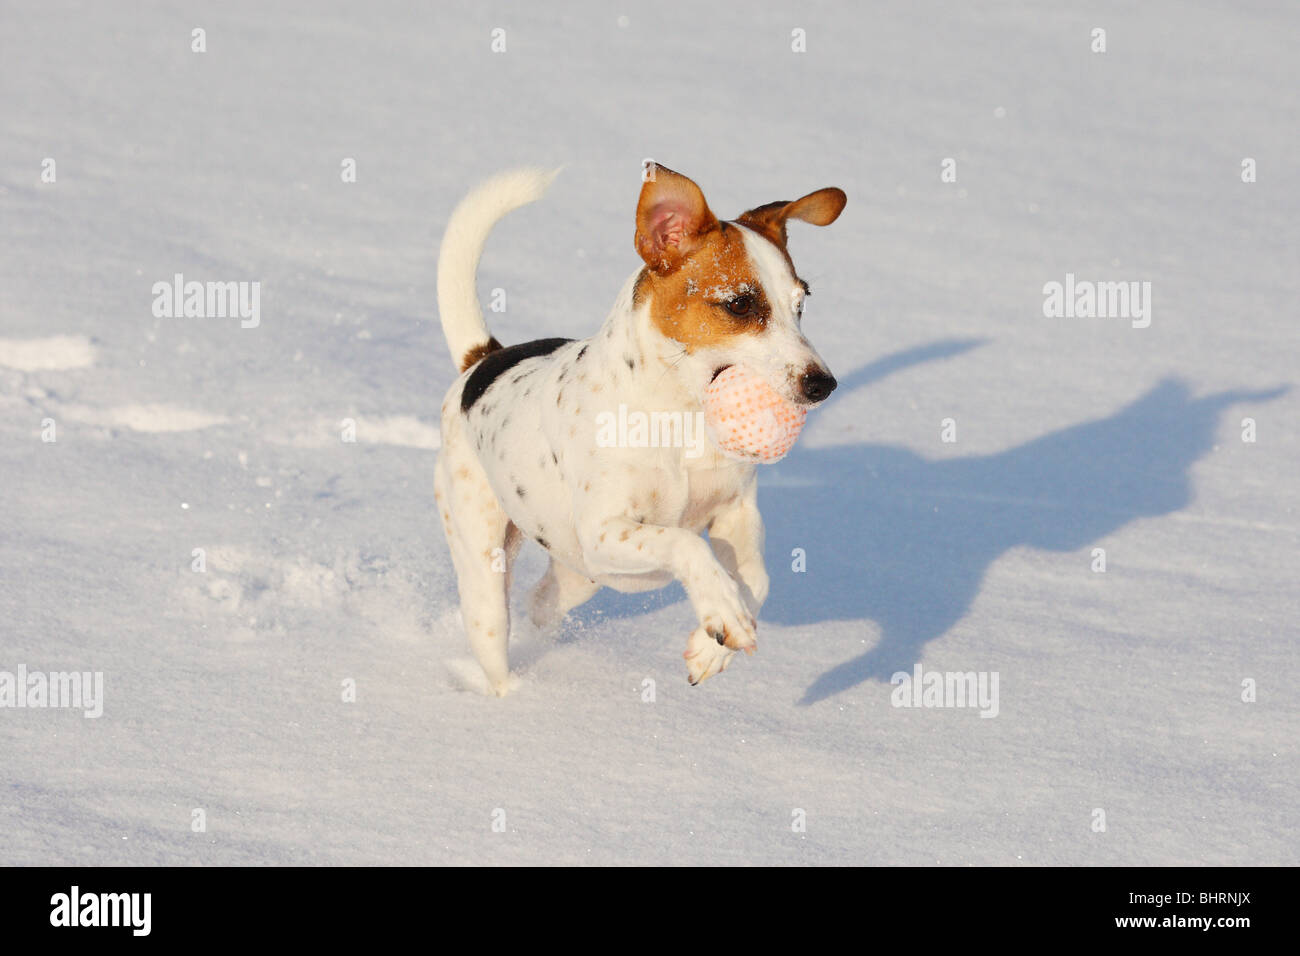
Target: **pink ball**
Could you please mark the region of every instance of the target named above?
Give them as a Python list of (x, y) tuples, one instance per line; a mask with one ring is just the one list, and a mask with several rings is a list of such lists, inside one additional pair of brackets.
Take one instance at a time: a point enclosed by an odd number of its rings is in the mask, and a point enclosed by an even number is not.
[(736, 364), (727, 368), (705, 389), (703, 403), (706, 427), (713, 443), (729, 457), (750, 462), (769, 463), (777, 461), (786, 455), (799, 435), (807, 416), (807, 407), (788, 401), (750, 369)]

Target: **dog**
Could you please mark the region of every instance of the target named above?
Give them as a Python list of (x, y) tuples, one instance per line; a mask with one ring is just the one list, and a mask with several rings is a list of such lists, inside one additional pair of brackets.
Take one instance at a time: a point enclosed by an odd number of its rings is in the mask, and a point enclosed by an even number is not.
[(599, 331), (587, 340), (548, 338), (503, 348), (487, 328), (476, 294), (477, 263), (491, 229), (507, 212), (541, 198), (557, 173), (527, 168), (497, 175), (463, 198), (448, 222), (438, 258), (438, 304), (449, 349), (461, 373), (447, 393), (441, 409), (442, 440), (435, 473), (435, 495), (457, 577), (461, 613), (469, 644), (494, 693), (502, 697), (513, 687), (508, 660), (510, 568), (524, 538), (533, 538), (549, 555), (549, 565), (530, 596), (529, 615), (538, 628), (550, 627), (605, 586), (629, 593), (681, 582), (698, 620), (684, 654), (691, 685), (724, 671), (736, 651), (756, 650), (757, 616), (770, 588), (763, 560), (764, 529), (756, 500), (756, 465), (728, 457), (712, 445), (689, 456), (682, 447), (604, 447), (595, 440), (597, 413), (619, 407), (699, 413), (704, 389), (731, 364), (747, 365), (787, 400), (814, 407), (831, 395), (836, 379), (800, 329), (804, 302), (811, 291), (797, 273), (786, 246), (789, 219), (824, 226), (836, 221), (848, 200), (835, 186), (751, 209), (732, 221), (717, 220), (696, 182), (661, 165), (646, 163), (636, 210), (635, 247), (643, 263), (626, 282)]

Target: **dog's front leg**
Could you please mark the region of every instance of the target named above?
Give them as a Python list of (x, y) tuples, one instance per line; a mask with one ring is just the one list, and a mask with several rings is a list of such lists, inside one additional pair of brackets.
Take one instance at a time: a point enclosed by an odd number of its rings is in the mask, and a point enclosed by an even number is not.
[(579, 534), (588, 571), (594, 574), (643, 574), (666, 571), (683, 585), (701, 626), (690, 636), (686, 656), (692, 684), (723, 670), (735, 650), (752, 651), (756, 645), (756, 622), (738, 583), (719, 562), (703, 537), (682, 528), (648, 524), (625, 517), (592, 518), (580, 523)]
[(764, 526), (757, 505), (755, 483), (751, 483), (744, 493), (727, 509), (714, 518), (709, 528), (710, 543), (719, 560), (740, 584), (752, 616), (757, 617), (769, 591), (769, 577), (764, 564)]

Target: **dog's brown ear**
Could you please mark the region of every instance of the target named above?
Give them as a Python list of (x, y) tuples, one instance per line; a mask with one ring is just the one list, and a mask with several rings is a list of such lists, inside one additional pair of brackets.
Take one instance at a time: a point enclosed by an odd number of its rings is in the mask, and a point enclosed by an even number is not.
[(792, 218), (823, 227), (830, 224), (836, 220), (846, 205), (847, 197), (843, 190), (836, 187), (827, 187), (806, 195), (794, 201), (780, 201), (769, 203), (746, 212), (739, 217), (737, 221), (758, 231), (783, 247), (787, 240), (786, 222)]
[(674, 272), (701, 243), (701, 237), (718, 226), (718, 221), (709, 208), (701, 190), (692, 180), (661, 165), (651, 163), (646, 168), (646, 175), (637, 206), (635, 245), (638, 253), (650, 269), (662, 276)]

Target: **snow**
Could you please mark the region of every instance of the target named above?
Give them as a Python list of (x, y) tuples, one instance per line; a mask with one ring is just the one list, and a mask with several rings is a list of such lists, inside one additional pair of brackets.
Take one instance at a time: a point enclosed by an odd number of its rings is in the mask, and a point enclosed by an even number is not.
[(86, 336), (53, 336), (26, 340), (14, 339), (0, 339), (0, 366), (24, 371), (77, 369), (92, 365), (94, 361), (94, 348)]
[[(733, 5), (299, 4), (241, 2), (133, 8), (53, 2), (5, 8), (0, 48), (0, 670), (103, 672), (105, 712), (0, 708), (0, 864), (499, 863), (1298, 864), (1300, 554), (1297, 116), (1296, 7), (1286, 3), (895, 4), (886, 9)], [(681, 590), (597, 597), (555, 635), (516, 625), (513, 696), (489, 699), (466, 648), (431, 482), (440, 401), (454, 374), (434, 310), (437, 241), (453, 204), (477, 179), (513, 165), (568, 165), (545, 200), (505, 220), (483, 256), (479, 293), (507, 290), (507, 312), (487, 314), (502, 342), (592, 333), (637, 262), (631, 240), (642, 161), (648, 155), (697, 180), (719, 216), (837, 184), (850, 204), (830, 228), (791, 224), (791, 253), (812, 290), (803, 326), (842, 382), (785, 459), (760, 474), (772, 592), (760, 620), (758, 653), (693, 689), (680, 656), (693, 623)], [(1045, 317), (1043, 286), (1073, 275), (1092, 281), (1151, 282), (1150, 321)], [(151, 287), (178, 274), (200, 282), (260, 282), (260, 319), (154, 317)], [(924, 671), (998, 673), (999, 712), (891, 706), (891, 674)], [(543, 561), (530, 543), (516, 573), (516, 611)], [(206, 29), (207, 53), (190, 52), (193, 28)], [(956, 159), (957, 182), (940, 182), (942, 159)]]

